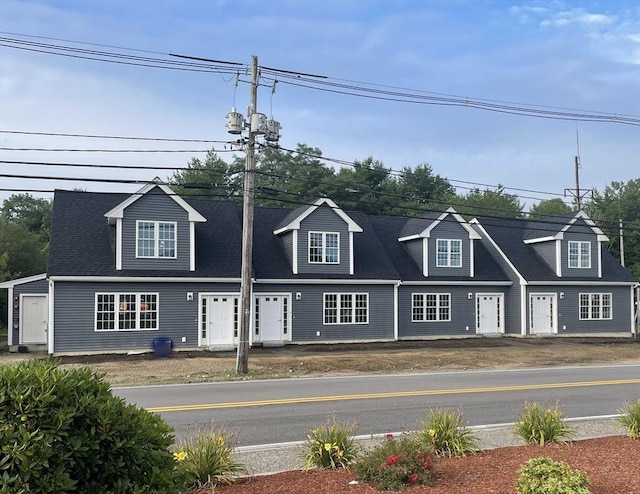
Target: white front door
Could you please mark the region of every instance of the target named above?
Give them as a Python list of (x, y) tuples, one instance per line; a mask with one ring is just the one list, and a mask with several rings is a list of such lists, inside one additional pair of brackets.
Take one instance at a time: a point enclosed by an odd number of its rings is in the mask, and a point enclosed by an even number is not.
[(208, 341), (209, 346), (232, 345), (233, 343), (235, 322), (235, 314), (238, 298), (230, 295), (205, 296), (203, 302), (206, 309), (206, 324), (208, 337)]
[(534, 293), (530, 294), (530, 333), (539, 335), (544, 334), (551, 334), (556, 332), (555, 323), (555, 318), (556, 294)]
[(260, 340), (263, 342), (279, 342), (283, 341), (283, 320), (284, 316), (283, 305), (283, 296), (276, 295), (274, 296), (260, 296), (255, 299), (258, 306), (258, 315), (257, 322), (259, 325)]
[(27, 344), (47, 344), (48, 314), (47, 295), (23, 295), (21, 303), (22, 311), (21, 317), (22, 325), (22, 343)]
[(503, 294), (482, 294), (480, 293), (476, 295), (476, 310), (477, 326), (476, 330), (477, 334), (495, 334), (504, 332), (503, 321)]

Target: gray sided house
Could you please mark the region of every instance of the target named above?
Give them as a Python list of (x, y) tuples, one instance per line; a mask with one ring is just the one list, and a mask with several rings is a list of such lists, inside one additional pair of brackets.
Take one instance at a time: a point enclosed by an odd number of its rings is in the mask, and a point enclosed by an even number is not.
[[(271, 345), (402, 340), (491, 335), (631, 335), (634, 279), (601, 247), (605, 237), (583, 213), (576, 213), (542, 224), (511, 220), (477, 219), (468, 223), (452, 209), (415, 218), (369, 216), (356, 212), (346, 212), (327, 197), (296, 209), (255, 208), (250, 345)], [(233, 349), (237, 344), (241, 310), (240, 284), (241, 270), (242, 208), (230, 202), (182, 198), (157, 180), (132, 195), (57, 191), (54, 199), (48, 273), (3, 283), (0, 287), (10, 289), (9, 343), (14, 350), (20, 345), (46, 348), (49, 354), (102, 353), (148, 350), (158, 338), (170, 338), (175, 349)]]

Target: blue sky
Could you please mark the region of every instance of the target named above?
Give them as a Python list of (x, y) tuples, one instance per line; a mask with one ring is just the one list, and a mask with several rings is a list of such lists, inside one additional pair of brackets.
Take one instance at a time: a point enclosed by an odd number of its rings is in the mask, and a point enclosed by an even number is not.
[[(310, 1), (181, 0), (26, 1), (0, 0), (0, 37), (70, 45), (66, 42), (19, 36), (38, 36), (159, 52), (181, 54), (250, 64), (251, 55), (258, 55), (260, 65), (327, 76), (373, 87), (389, 86), (427, 95), (445, 95), (514, 103), (524, 107), (567, 108), (640, 117), (640, 4), (636, 1), (614, 0), (603, 1), (431, 0), (420, 1), (344, 0)], [(467, 108), (394, 102), (331, 93), (286, 84), (283, 78), (272, 97), (268, 88), (259, 89), (258, 110), (274, 116), (282, 125), (281, 146), (294, 149), (298, 142), (320, 148), (325, 156), (350, 161), (372, 157), (395, 169), (429, 163), (436, 173), (450, 179), (464, 193), (465, 182), (503, 186), (529, 204), (573, 188), (577, 129), (580, 141), (581, 187), (602, 190), (611, 182), (640, 178), (640, 126), (542, 119)], [(243, 82), (235, 89), (233, 75), (155, 69), (68, 58), (0, 46), (0, 130), (166, 138), (226, 140), (225, 115), (233, 105), (245, 112), (250, 88)], [(0, 159), (7, 160), (183, 167), (195, 153), (103, 153), (18, 151), (0, 150)], [(0, 133), (1, 148), (208, 149), (207, 144), (114, 141)], [(149, 180), (156, 175), (166, 178), (171, 171), (65, 168), (0, 164), (0, 174), (39, 176), (114, 178)], [(81, 187), (90, 190), (136, 191), (137, 185), (1, 178), (3, 189), (44, 189)], [(118, 49), (75, 44), (82, 48), (124, 52)], [(12, 193), (0, 190), (0, 201)], [(137, 56), (158, 55), (127, 51)]]

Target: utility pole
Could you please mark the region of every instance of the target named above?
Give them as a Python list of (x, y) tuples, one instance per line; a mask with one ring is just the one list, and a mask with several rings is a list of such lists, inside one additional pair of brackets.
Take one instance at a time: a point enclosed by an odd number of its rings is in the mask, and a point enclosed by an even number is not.
[(575, 189), (564, 189), (564, 196), (566, 197), (568, 192), (574, 197), (578, 211), (582, 211), (582, 199), (589, 194), (594, 195), (591, 189), (581, 191), (580, 187), (579, 178), (580, 160), (579, 139), (578, 132), (576, 129), (576, 135), (577, 153), (574, 160), (575, 164)]
[(624, 243), (623, 222), (621, 217), (619, 220), (619, 240), (620, 254), (621, 264), (624, 268), (625, 264)]
[(253, 226), (255, 199), (255, 133), (251, 129), (252, 116), (256, 113), (257, 103), (258, 73), (258, 58), (254, 55), (252, 59), (250, 99), (247, 115), (250, 127), (246, 148), (246, 160), (244, 180), (243, 203), (243, 229), (242, 252), (241, 283), (241, 299), (240, 306), (242, 313), (240, 321), (236, 366), (236, 373), (248, 374), (249, 335), (250, 336), (252, 305), (252, 259), (253, 237)]

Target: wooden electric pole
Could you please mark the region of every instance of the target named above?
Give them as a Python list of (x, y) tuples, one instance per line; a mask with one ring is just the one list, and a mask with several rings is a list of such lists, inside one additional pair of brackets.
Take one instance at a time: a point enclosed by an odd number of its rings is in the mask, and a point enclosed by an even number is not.
[(236, 366), (236, 373), (248, 374), (248, 361), (252, 308), (252, 265), (253, 227), (255, 196), (255, 134), (251, 129), (252, 114), (256, 113), (257, 103), (257, 91), (259, 78), (258, 69), (258, 56), (252, 56), (250, 99), (248, 110), (249, 134), (246, 146), (246, 160), (244, 180), (243, 203), (243, 230), (242, 253), (241, 282), (241, 300), (240, 305), (241, 311)]

